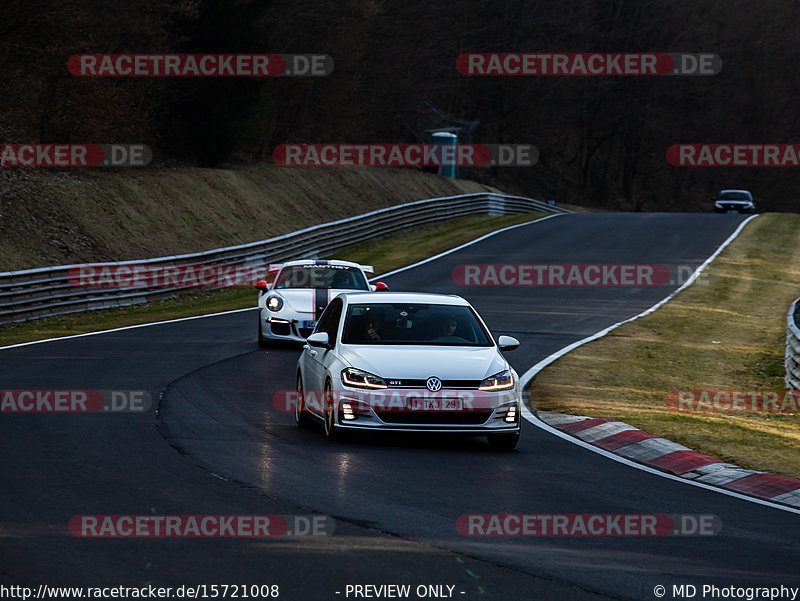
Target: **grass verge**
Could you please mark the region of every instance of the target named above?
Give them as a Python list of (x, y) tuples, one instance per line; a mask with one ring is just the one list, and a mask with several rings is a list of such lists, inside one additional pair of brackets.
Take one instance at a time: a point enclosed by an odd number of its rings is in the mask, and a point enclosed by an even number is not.
[(800, 294), (800, 214), (765, 214), (754, 219), (743, 231), (707, 268), (704, 276), (654, 313), (620, 327), (603, 338), (579, 347), (543, 370), (529, 387), (534, 409), (619, 419), (649, 432), (743, 467), (800, 478), (800, 414), (680, 412), (670, 410), (666, 403), (668, 392), (678, 390), (784, 390), (783, 365), (787, 309)]
[[(0, 346), (66, 336), (127, 326), (237, 309), (255, 307), (256, 297), (255, 291), (250, 289), (230, 289), (226, 290), (182, 294), (178, 297), (130, 307), (99, 310), (0, 326)], [(378, 275), (415, 262), (444, 251), (506, 226), (527, 222), (542, 217), (544, 212), (499, 217), (475, 216), (460, 218), (375, 239), (337, 252), (334, 257), (373, 265)]]

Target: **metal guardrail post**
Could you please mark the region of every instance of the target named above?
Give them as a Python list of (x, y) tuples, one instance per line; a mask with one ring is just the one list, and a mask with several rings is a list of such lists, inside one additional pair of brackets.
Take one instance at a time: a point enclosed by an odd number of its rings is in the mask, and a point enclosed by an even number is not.
[(800, 390), (800, 299), (797, 299), (790, 307), (787, 317), (786, 351), (785, 356), (785, 380), (787, 388), (793, 390)]

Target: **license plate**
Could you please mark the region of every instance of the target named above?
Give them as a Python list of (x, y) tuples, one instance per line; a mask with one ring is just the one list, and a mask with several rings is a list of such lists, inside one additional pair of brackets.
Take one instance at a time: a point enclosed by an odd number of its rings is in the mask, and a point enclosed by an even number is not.
[(421, 399), (416, 398), (408, 400), (408, 408), (413, 411), (459, 411), (463, 410), (463, 403), (462, 399)]
[(739, 211), (731, 209), (730, 209), (725, 212), (728, 214), (738, 214)]
[(311, 328), (313, 329), (316, 325), (316, 320), (305, 320), (303, 323), (303, 327), (306, 328)]

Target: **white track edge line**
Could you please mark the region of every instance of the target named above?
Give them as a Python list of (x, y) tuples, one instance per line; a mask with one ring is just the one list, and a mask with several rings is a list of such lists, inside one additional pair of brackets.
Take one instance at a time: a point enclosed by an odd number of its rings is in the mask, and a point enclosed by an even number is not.
[[(0, 351), (3, 350), (38, 344), (72, 339), (89, 336), (105, 334), (138, 328), (173, 323), (190, 320), (224, 315), (257, 309), (257, 304), (253, 307), (173, 319), (121, 327), (98, 331), (26, 342), (5, 346), (0, 346)], [(561, 213), (556, 213), (538, 219), (510, 226), (491, 232), (471, 241), (454, 248), (408, 266), (400, 268), (372, 278), (369, 281), (397, 273), (423, 264), (481, 241), (489, 237), (511, 229), (542, 221), (551, 217), (566, 215)]]
[(20, 347), (31, 345), (72, 339), (89, 336), (104, 334), (145, 327), (159, 325), (167, 324), (191, 320), (224, 315), (257, 309), (257, 305), (253, 307), (206, 314), (173, 319), (155, 322), (152, 322), (97, 331), (39, 340), (31, 341), (0, 347), (0, 351)]
[(800, 509), (775, 503), (712, 485), (683, 478), (679, 476), (667, 473), (652, 467), (638, 463), (586, 442), (559, 430), (545, 423), (534, 416), (527, 405), (523, 404), (522, 415), (535, 426), (547, 432), (579, 446), (630, 467), (677, 482), (694, 486), (743, 500), (800, 515)]
[[(522, 414), (525, 419), (535, 426), (579, 446), (630, 467), (668, 479), (708, 490), (743, 500), (800, 515), (800, 509), (793, 508), (719, 487), (683, 478), (633, 461), (584, 441), (559, 430), (547, 424), (535, 416), (528, 407), (527, 403), (523, 403)], [(696, 281), (700, 274), (741, 232), (748, 223), (759, 214), (755, 214), (744, 220), (730, 236), (698, 267), (684, 284), (666, 297), (648, 309), (632, 317), (612, 325), (590, 336), (564, 347), (536, 364), (524, 373), (520, 379), (521, 390), (526, 390), (531, 380), (545, 367), (579, 346), (600, 338), (624, 324), (650, 314), (665, 304), (681, 291)]]
[(534, 365), (521, 376), (521, 384), (525, 387), (529, 381), (545, 367), (572, 350), (582, 345), (604, 336), (621, 325), (628, 323), (653, 312), (665, 304), (681, 291), (696, 281), (700, 274), (707, 266), (714, 259), (737, 237), (747, 223), (759, 215), (757, 214), (751, 216), (742, 222), (732, 234), (717, 248), (715, 252), (702, 263), (692, 274), (686, 282), (666, 297), (648, 309), (634, 316), (614, 324), (594, 334), (573, 343), (561, 349)]
[(564, 213), (555, 213), (530, 221), (513, 225), (488, 233), (473, 240), (433, 256), (404, 267), (399, 268), (376, 276), (370, 279), (370, 281), (376, 280), (382, 277), (387, 277), (403, 271), (417, 267), (482, 241), (495, 235), (514, 229), (541, 222), (550, 218), (568, 215)]
[[(632, 461), (573, 437), (546, 424), (534, 416), (523, 402), (522, 415), (533, 425), (575, 444), (628, 466), (671, 480), (694, 486), (743, 500), (800, 515), (800, 510), (702, 483), (672, 475)], [(576, 347), (601, 337), (623, 324), (648, 314), (667, 302), (680, 291), (696, 280), (702, 270), (731, 242), (735, 239), (748, 222), (759, 215), (753, 215), (744, 221), (735, 231), (692, 275), (687, 282), (667, 297), (649, 309), (633, 317), (609, 327), (598, 333), (568, 346), (530, 368), (521, 378), (521, 388), (525, 390), (528, 381), (546, 366)], [(27, 342), (1, 347), (2, 350), (43, 343), (122, 331), (126, 330), (230, 314), (252, 310), (258, 307), (247, 308), (129, 326), (100, 331)], [(419, 266), (503, 232), (563, 215), (556, 213), (532, 221), (506, 227), (488, 234), (419, 262), (377, 276), (370, 281)]]

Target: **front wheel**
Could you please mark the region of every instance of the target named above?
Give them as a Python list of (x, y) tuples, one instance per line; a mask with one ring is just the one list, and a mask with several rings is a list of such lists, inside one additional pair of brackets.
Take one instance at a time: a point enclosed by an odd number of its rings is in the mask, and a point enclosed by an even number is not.
[(325, 401), (325, 408), (324, 431), (326, 438), (333, 440), (337, 438), (339, 433), (335, 421), (335, 416), (337, 409), (330, 381), (327, 381), (325, 385), (325, 391), (324, 395)]
[(499, 451), (511, 451), (516, 447), (520, 437), (519, 431), (516, 433), (511, 435), (505, 434), (496, 434), (488, 435), (487, 438), (490, 448)]
[(297, 394), (295, 410), (295, 417), (298, 427), (303, 428), (310, 426), (310, 419), (305, 403), (303, 386), (301, 373), (298, 372), (297, 377), (296, 390)]

